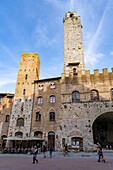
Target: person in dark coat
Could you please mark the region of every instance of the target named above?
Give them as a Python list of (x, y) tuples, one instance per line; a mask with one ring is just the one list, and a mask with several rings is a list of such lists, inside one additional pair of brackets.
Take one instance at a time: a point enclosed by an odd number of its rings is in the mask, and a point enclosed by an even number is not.
[(38, 161), (36, 157), (37, 157), (37, 153), (38, 151), (35, 145), (33, 153), (33, 164), (35, 164), (35, 160), (37, 164), (38, 162)]
[[(101, 145), (99, 145), (98, 148), (97, 153), (98, 151), (98, 162), (100, 162), (100, 158), (102, 157), (103, 159), (103, 153)], [(104, 160), (104, 162), (105, 162), (105, 161)]]
[(46, 146), (44, 145), (43, 145), (43, 153), (44, 157), (42, 158), (46, 158), (46, 153), (45, 155), (46, 150)]

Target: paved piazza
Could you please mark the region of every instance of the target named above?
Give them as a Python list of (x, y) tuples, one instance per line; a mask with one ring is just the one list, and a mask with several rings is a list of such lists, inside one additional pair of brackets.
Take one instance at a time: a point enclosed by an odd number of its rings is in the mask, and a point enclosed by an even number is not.
[(97, 160), (97, 154), (95, 153), (86, 153), (83, 152), (79, 153), (70, 153), (69, 157), (65, 156), (64, 158), (63, 153), (53, 153), (53, 158), (49, 158), (49, 153), (46, 153), (47, 158), (43, 158), (43, 154), (39, 154), (37, 157), (39, 161), (39, 163), (37, 164), (32, 164), (32, 155), (28, 155), (6, 154), (0, 154), (0, 170), (105, 170), (109, 169), (112, 170), (113, 168), (113, 153), (106, 153), (103, 155), (109, 159), (110, 160), (105, 163), (102, 162), (98, 163)]

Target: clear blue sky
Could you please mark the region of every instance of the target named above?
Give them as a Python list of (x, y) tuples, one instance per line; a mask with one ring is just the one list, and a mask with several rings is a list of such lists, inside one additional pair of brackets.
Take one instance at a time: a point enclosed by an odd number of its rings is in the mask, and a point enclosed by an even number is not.
[(99, 69), (101, 73), (103, 68), (108, 68), (109, 72), (113, 66), (113, 4), (113, 0), (0, 0), (0, 92), (14, 93), (17, 77), (21, 55), (21, 53), (27, 53), (34, 52), (38, 53), (41, 62), (40, 73), (40, 79), (52, 77), (60, 76), (63, 71), (64, 58), (63, 53), (64, 49), (63, 44), (64, 37), (63, 28), (63, 18), (66, 12), (71, 11), (76, 11), (79, 16), (81, 16), (81, 22), (83, 26), (82, 32), (83, 34), (84, 54), (85, 58), (86, 70), (91, 70), (92, 74), (94, 69)]

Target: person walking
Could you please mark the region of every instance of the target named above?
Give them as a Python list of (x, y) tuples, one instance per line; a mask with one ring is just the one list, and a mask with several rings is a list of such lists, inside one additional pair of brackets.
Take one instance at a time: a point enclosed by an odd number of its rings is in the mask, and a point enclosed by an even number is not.
[(43, 156), (44, 154), (43, 158), (46, 158), (46, 153), (45, 155), (46, 150), (46, 146), (44, 144), (43, 146)]
[(52, 158), (53, 147), (51, 145), (50, 148), (50, 158)]
[(36, 157), (37, 157), (37, 153), (38, 151), (35, 145), (33, 153), (33, 164), (35, 164), (35, 160), (37, 164), (38, 162), (38, 161)]
[[(100, 162), (100, 158), (102, 157), (103, 159), (103, 153), (101, 145), (99, 145), (97, 150), (98, 156), (98, 162)], [(105, 164), (105, 161), (104, 162)]]
[(68, 155), (69, 157), (68, 150), (67, 143), (65, 146), (65, 155), (64, 156)]

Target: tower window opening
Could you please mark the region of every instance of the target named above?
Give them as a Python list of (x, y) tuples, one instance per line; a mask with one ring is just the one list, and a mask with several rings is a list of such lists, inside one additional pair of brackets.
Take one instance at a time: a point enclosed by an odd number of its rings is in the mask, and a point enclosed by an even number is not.
[(9, 122), (9, 115), (6, 115), (6, 117), (5, 122)]
[(24, 96), (26, 91), (26, 90), (24, 88), (23, 93)]
[(26, 73), (25, 78), (26, 81), (28, 77), (28, 76)]
[(77, 73), (76, 68), (73, 68), (73, 75), (77, 75)]
[(75, 15), (72, 13), (71, 12), (70, 17), (73, 17)]

